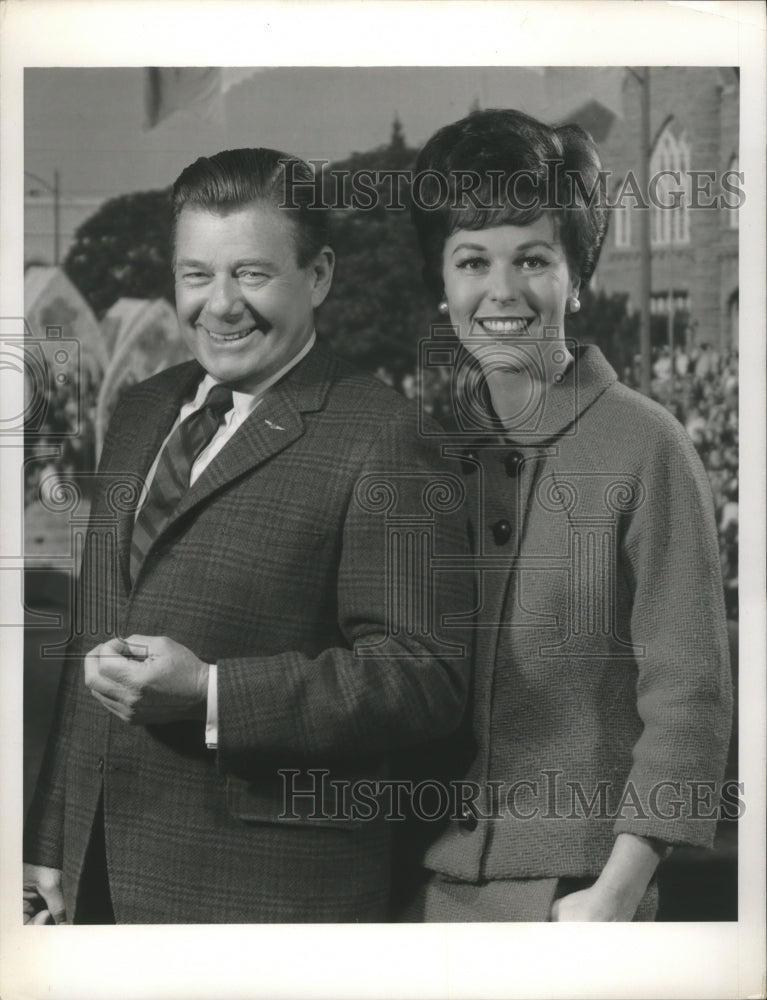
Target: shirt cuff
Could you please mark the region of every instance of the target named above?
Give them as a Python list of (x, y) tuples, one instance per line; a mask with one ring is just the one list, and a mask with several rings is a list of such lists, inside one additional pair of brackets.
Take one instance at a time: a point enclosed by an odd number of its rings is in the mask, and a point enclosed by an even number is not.
[(206, 744), (209, 749), (216, 749), (218, 745), (218, 714), (217, 691), (217, 665), (211, 664), (209, 667), (207, 701), (206, 727), (205, 732)]

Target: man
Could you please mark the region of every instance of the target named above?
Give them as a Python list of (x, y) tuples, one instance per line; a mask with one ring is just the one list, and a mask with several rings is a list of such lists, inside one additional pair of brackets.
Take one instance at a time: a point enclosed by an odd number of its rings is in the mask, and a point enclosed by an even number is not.
[[(391, 839), (383, 808), (352, 809), (348, 797), (361, 782), (380, 789), (396, 752), (447, 734), (459, 725), (466, 699), (469, 660), (465, 633), (440, 626), (445, 614), (469, 608), (462, 574), (424, 571), (405, 536), (414, 524), (439, 556), (464, 552), (460, 483), (442, 469), (434, 447), (418, 434), (412, 405), (372, 377), (355, 372), (315, 344), (313, 313), (329, 292), (335, 262), (309, 167), (274, 150), (231, 150), (197, 161), (180, 175), (173, 192), (176, 304), (181, 329), (196, 359), (142, 382), (122, 396), (105, 439), (82, 574), (82, 629), (67, 657), (57, 710), (25, 836), (25, 919), (35, 922), (210, 922), (383, 920), (388, 914)], [(116, 519), (116, 582), (110, 590), (103, 564)], [(129, 504), (115, 487), (139, 483)], [(294, 187), (285, 191), (286, 160)], [(386, 528), (387, 510), (401, 530)]]

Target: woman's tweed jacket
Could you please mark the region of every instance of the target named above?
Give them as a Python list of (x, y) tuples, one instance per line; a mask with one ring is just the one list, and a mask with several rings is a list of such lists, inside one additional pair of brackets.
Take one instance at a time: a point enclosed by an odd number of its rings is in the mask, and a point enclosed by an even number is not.
[[(280, 770), (326, 772), (327, 781), (384, 778), (393, 751), (452, 732), (464, 713), (469, 680), (467, 631), (437, 629), (445, 612), (470, 606), (471, 580), (453, 572), (428, 582), (417, 559), (389, 559), (409, 532), (429, 538), (436, 554), (469, 556), (460, 477), (447, 472), (434, 447), (418, 434), (416, 408), (375, 378), (356, 371), (317, 346), (264, 399), (184, 497), (148, 554), (131, 589), (127, 568), (136, 499), (141, 482), (184, 401), (204, 374), (196, 362), (177, 366), (135, 386), (120, 401), (106, 438), (86, 544), (79, 632), (65, 665), (57, 715), (26, 827), (25, 861), (62, 868), (68, 917), (73, 918), (86, 851), (102, 800), (110, 888), (117, 922), (340, 921), (386, 919), (390, 876), (388, 824), (356, 817), (330, 794), (285, 801), (285, 788), (317, 788), (322, 777), (280, 775)], [(113, 635), (169, 635), (218, 668), (218, 748), (207, 750), (203, 721), (132, 727), (111, 716), (83, 686), (82, 654)], [(417, 620), (402, 618), (402, 593), (411, 601), (413, 590), (424, 602)], [(397, 519), (397, 536), (386, 525)]]
[(575, 349), (577, 360), (561, 384), (551, 386), (543, 423), (529, 426), (512, 445), (501, 437), (462, 452), (468, 482), (475, 484), (474, 531), (480, 578), (473, 697), (473, 746), (452, 775), (467, 782), (459, 790), (466, 803), (426, 852), (426, 867), (460, 880), (598, 875), (619, 831), (626, 831), (675, 844), (711, 845), (731, 723), (731, 682), (721, 576), (711, 490), (704, 470), (683, 427), (660, 406), (622, 385), (596, 346)]

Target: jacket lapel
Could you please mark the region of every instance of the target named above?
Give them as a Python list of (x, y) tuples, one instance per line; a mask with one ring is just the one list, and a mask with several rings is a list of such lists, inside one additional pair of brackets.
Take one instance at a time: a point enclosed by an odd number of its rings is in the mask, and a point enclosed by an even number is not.
[[(306, 358), (279, 383), (268, 391), (261, 402), (183, 497), (155, 543), (180, 519), (236, 479), (285, 449), (301, 437), (304, 432), (304, 422), (302, 414), (322, 407), (337, 364), (332, 356), (316, 345)], [(148, 455), (142, 455), (145, 475), (173, 421), (164, 421), (165, 430), (154, 435), (154, 450), (148, 449)], [(129, 557), (130, 534), (125, 554)], [(180, 406), (177, 399), (175, 414)], [(131, 516), (130, 531), (134, 524)]]
[(304, 424), (301, 414), (283, 389), (275, 387), (267, 395), (186, 493), (174, 511), (166, 527), (170, 527), (194, 507), (208, 499), (211, 495), (256, 466), (261, 464), (293, 443), (303, 434)]
[[(167, 371), (164, 378), (149, 380), (136, 388), (132, 401), (133, 411), (124, 418), (121, 426), (129, 429), (120, 442), (120, 449), (109, 465), (130, 477), (132, 503), (121, 505), (117, 518), (117, 543), (121, 574), (126, 591), (130, 591), (130, 546), (139, 495), (148, 472), (174, 422), (185, 399), (191, 395), (205, 372), (196, 362), (189, 362)], [(107, 474), (116, 474), (110, 469), (106, 469)]]

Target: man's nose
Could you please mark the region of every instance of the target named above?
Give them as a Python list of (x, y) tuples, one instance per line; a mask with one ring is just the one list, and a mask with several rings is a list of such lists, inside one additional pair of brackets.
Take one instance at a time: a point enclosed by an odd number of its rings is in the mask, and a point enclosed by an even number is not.
[(238, 281), (230, 275), (216, 275), (209, 287), (209, 292), (206, 304), (207, 312), (219, 319), (236, 319), (241, 316), (244, 308), (244, 303)]

